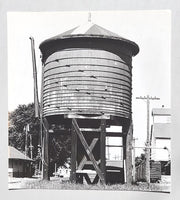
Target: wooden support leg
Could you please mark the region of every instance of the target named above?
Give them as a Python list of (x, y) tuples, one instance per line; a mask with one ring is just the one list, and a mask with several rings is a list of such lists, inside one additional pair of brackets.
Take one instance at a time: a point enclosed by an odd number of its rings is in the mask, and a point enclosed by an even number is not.
[(44, 122), (44, 132), (43, 147), (43, 155), (44, 153), (43, 160), (43, 180), (50, 180), (49, 167), (49, 126), (48, 121), (45, 117)]
[(101, 126), (100, 141), (100, 158), (101, 162), (100, 165), (101, 171), (104, 177), (104, 181), (106, 182), (106, 165), (105, 150), (105, 146), (106, 130), (106, 121), (105, 119), (101, 119)]
[(122, 128), (122, 132), (123, 134), (122, 138), (123, 142), (123, 161), (124, 175), (124, 183), (127, 183), (127, 177), (126, 162), (126, 142), (128, 130), (129, 124), (125, 124)]
[(75, 130), (72, 125), (71, 138), (71, 175), (70, 179), (72, 183), (76, 183), (76, 167), (77, 151), (77, 135)]
[(123, 172), (124, 176), (124, 181), (122, 182), (126, 183), (126, 166), (125, 166), (126, 164), (125, 160), (126, 162), (126, 135), (123, 134), (122, 141), (123, 139), (123, 164), (124, 174)]
[(132, 184), (132, 146), (133, 132), (133, 128), (131, 123), (129, 129), (129, 130), (127, 134), (126, 143), (126, 163), (127, 179), (127, 184)]

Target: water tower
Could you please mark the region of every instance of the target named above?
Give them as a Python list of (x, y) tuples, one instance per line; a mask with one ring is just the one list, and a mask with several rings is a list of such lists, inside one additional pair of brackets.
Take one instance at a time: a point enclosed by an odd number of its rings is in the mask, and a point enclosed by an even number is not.
[[(122, 144), (121, 148), (123, 156), (121, 166), (115, 168), (120, 170), (116, 178), (121, 182), (130, 181), (131, 173), (131, 151), (129, 147), (132, 136), (131, 120), (132, 114), (131, 104), (132, 90), (132, 57), (139, 53), (139, 48), (137, 44), (105, 29), (91, 22), (87, 22), (86, 24), (76, 27), (61, 34), (46, 40), (40, 44), (40, 49), (42, 53), (42, 62), (43, 66), (42, 73), (42, 114), (45, 127), (43, 140), (44, 142), (44, 179), (49, 179), (49, 161), (48, 152), (49, 134), (54, 134), (52, 126), (60, 127), (57, 134), (70, 134), (72, 143), (71, 150), (71, 181), (77, 182), (81, 182), (85, 179), (91, 183), (99, 180), (103, 183), (108, 183), (109, 175), (106, 154), (106, 137), (113, 137), (122, 138)], [(87, 173), (82, 172), (89, 169), (95, 170), (96, 176), (92, 182)], [(113, 126), (118, 126), (122, 127), (122, 131), (116, 132), (106, 132), (107, 128)]]

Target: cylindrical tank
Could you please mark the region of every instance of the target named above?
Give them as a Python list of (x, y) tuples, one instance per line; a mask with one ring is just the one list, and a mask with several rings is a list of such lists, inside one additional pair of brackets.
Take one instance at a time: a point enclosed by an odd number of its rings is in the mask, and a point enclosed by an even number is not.
[(132, 56), (135, 56), (139, 52), (139, 48), (137, 44), (129, 40), (123, 38), (93, 23), (89, 29), (82, 33), (77, 30), (82, 30), (79, 27), (66, 32), (57, 36), (44, 41), (40, 46), (42, 54), (43, 70), (43, 115), (46, 116), (70, 114), (91, 115), (109, 115), (127, 118), (131, 118), (132, 68)]

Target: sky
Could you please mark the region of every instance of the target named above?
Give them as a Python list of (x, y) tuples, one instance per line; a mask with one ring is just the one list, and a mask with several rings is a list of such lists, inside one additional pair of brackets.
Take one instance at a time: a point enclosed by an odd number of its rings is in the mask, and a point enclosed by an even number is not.
[[(91, 21), (125, 38), (136, 42), (140, 48), (139, 54), (134, 57), (132, 62), (133, 68), (133, 77), (132, 87), (133, 85), (132, 106), (134, 131), (133, 134), (136, 139), (136, 146), (140, 146), (144, 145), (146, 138), (146, 104), (145, 100), (137, 100), (136, 97), (149, 95), (158, 97), (161, 99), (151, 101), (149, 109), (162, 107), (169, 108), (171, 105), (171, 90), (170, 92), (171, 84), (171, 64), (171, 12), (167, 10), (146, 11), (142, 11), (91, 11)], [(33, 36), (35, 40), (35, 45), (37, 65), (38, 81), (39, 93), (40, 95), (41, 83), (41, 66), (39, 44), (44, 40), (59, 34), (82, 24), (88, 21), (88, 15), (89, 11), (83, 11), (79, 12), (75, 11), (76, 12), (8, 12), (7, 16), (8, 36), (8, 110), (13, 111), (20, 104), (27, 104), (34, 101), (33, 92), (33, 77), (31, 51), (31, 47), (29, 37)]]

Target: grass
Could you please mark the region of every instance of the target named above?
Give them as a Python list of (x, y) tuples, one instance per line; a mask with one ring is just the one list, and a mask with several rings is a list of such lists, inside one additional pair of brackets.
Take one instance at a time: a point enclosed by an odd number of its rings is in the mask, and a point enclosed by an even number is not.
[(118, 184), (110, 185), (106, 185), (98, 184), (94, 185), (80, 184), (75, 184), (68, 182), (63, 182), (60, 180), (53, 180), (49, 181), (41, 180), (35, 180), (37, 181), (26, 182), (24, 183), (24, 187), (28, 189), (47, 189), (66, 190), (106, 190), (125, 191), (144, 191), (163, 192), (170, 192), (168, 187), (165, 185), (155, 183), (151, 183), (148, 187), (148, 184), (146, 183), (140, 183), (137, 185)]

